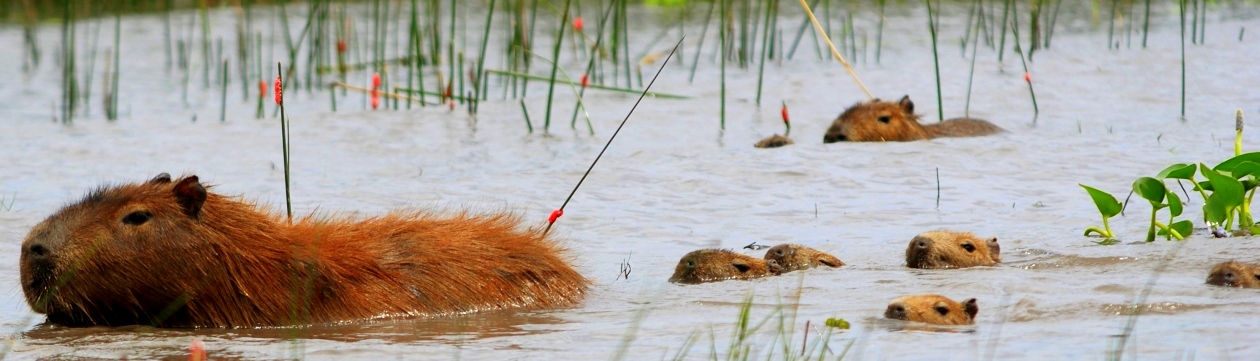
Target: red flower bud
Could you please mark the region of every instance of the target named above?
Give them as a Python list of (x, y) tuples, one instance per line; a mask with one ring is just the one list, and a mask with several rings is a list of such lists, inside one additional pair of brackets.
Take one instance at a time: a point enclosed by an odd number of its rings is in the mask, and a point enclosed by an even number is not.
[(554, 223), (557, 219), (563, 215), (563, 210), (561, 209), (555, 209), (550, 215), (548, 219), (549, 224), (550, 223)]
[(787, 107), (785, 102), (783, 102), (781, 109), (781, 114), (782, 118), (785, 123), (789, 123), (789, 116), (788, 107)]
[(449, 109), (453, 111), (455, 108), (456, 103), (452, 100), (450, 100), (448, 104), (449, 105)]
[(282, 78), (278, 75), (275, 80), (274, 85), (274, 100), (277, 105), (282, 105)]
[(1031, 83), (1031, 78), (1030, 74), (1026, 72), (1025, 74), (1024, 72), (1024, 80), (1029, 83)]
[(582, 18), (580, 17), (575, 17), (573, 21), (573, 28), (577, 31), (582, 31), (584, 23)]
[(372, 85), (373, 89), (379, 88), (381, 83), (379, 73), (374, 73), (372, 79)]
[(264, 80), (260, 80), (259, 84), (260, 94), (260, 98), (266, 97), (267, 93), (267, 84)]
[(371, 105), (373, 110), (379, 107), (379, 89), (381, 81), (380, 80), (379, 73), (374, 73), (372, 79), (372, 87), (370, 91)]
[(337, 42), (337, 53), (342, 54), (346, 53), (347, 47), (347, 45), (344, 39), (339, 39)]
[(583, 74), (580, 79), (581, 87), (585, 88), (589, 86), (589, 78), (587, 74)]

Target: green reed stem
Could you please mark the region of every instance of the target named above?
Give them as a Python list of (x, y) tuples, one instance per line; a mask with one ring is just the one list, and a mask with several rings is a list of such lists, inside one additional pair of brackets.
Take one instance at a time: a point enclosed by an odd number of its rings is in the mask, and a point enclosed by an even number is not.
[(937, 52), (937, 44), (936, 25), (933, 20), (934, 19), (932, 6), (931, 5), (931, 0), (924, 0), (927, 8), (928, 16), (928, 22), (931, 38), (934, 63), (936, 85), (937, 89), (938, 111), (938, 121), (943, 121), (943, 101), (941, 87), (941, 81), (939, 65), (939, 60)]
[(533, 133), (532, 121), (531, 123), (528, 111), (526, 107), (525, 100), (524, 98), (520, 99), (520, 104), (524, 119), (526, 123), (529, 135)]
[[(589, 84), (598, 59), (597, 51), (588, 57), (588, 63), (583, 75), (587, 77), (588, 81), (588, 85), (581, 87), (578, 92), (579, 103), (575, 105), (571, 119), (571, 129), (576, 129), (576, 120), (580, 108), (582, 108), (581, 99), (584, 99), (584, 95), (586, 88), (592, 86)], [(600, 49), (602, 45), (602, 41), (604, 37), (605, 24), (612, 13), (613, 7), (609, 6), (604, 12), (599, 23), (594, 49)], [(597, 84), (593, 85), (598, 88), (602, 88), (602, 85)]]
[(693, 83), (695, 74), (703, 47), (710, 21), (717, 3), (716, 1), (711, 3), (707, 13), (698, 44), (696, 48), (696, 54), (694, 55), (692, 65), (689, 76), (688, 83)]
[(1018, 28), (1013, 22), (1010, 25), (1012, 32), (1016, 52), (1019, 56), (1025, 73), (1027, 86), (1030, 92), (1030, 96), (1034, 110), (1034, 117), (1032, 121), (1034, 125), (1035, 125), (1039, 116), (1039, 111), (1035, 96), (1035, 93), (1031, 81), (1031, 79), (1026, 60), (1020, 44)]
[(223, 123), (226, 119), (226, 100), (228, 84), (228, 78), (229, 74), (228, 69), (228, 60), (224, 59), (222, 62), (221, 83), (221, 114), (220, 119)]
[[(282, 132), (282, 154), (284, 171), (285, 185), (286, 211), (288, 221), (291, 223), (292, 219), (291, 192), (290, 169), (290, 163), (289, 130), (286, 118), (284, 112), (284, 103), (281, 96), (277, 105), (279, 106)], [(277, 76), (280, 80), (280, 84), (284, 85), (284, 73), (281, 66), (281, 63), (277, 62)]]
[(726, 29), (727, 15), (727, 0), (717, 0), (719, 3), (719, 16), (720, 20), (719, 25), (719, 40), (720, 86), (720, 130), (725, 130), (726, 98), (726, 78), (727, 42), (727, 33)]
[[(478, 61), (474, 90), (477, 94), (476, 99), (484, 99), (487, 95), (487, 91), (483, 85), (484, 81), (484, 64), (488, 45), (491, 26), (493, 19), (494, 11), (496, 0), (490, 0), (490, 2), (486, 17), (486, 22), (483, 34), (481, 50)], [(478, 100), (473, 106), (473, 113), (476, 113), (480, 103)], [(561, 26), (562, 32), (565, 27), (564, 23)], [(559, 38), (556, 43), (561, 43), (560, 38)]]
[(560, 51), (563, 44), (564, 34), (566, 28), (569, 21), (569, 12), (571, 0), (566, 0), (564, 9), (561, 16), (561, 20), (552, 53), (552, 68), (549, 83), (544, 125), (544, 132), (549, 132), (550, 119), (557, 73), (559, 68), (559, 62)]
[(765, 25), (763, 31), (757, 87), (756, 98), (755, 103), (760, 107), (764, 76), (764, 70), (767, 57), (767, 49), (769, 48), (771, 28), (770, 24), (771, 17), (774, 13), (773, 9), (778, 8), (778, 0), (767, 0), (766, 4), (774, 8), (766, 9), (764, 19)]
[(1180, 47), (1181, 63), (1181, 106), (1180, 115), (1184, 120), (1186, 107), (1185, 104), (1186, 73), (1185, 60), (1185, 33), (1186, 27), (1185, 4), (1186, 0), (1178, 0), (1180, 15), (1181, 37)]

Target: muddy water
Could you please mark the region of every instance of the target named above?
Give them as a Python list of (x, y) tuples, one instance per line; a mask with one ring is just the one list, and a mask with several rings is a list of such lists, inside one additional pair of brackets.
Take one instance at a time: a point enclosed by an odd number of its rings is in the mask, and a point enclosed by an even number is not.
[[(121, 121), (103, 121), (95, 88), (89, 116), (70, 126), (53, 123), (60, 92), (56, 65), (47, 59), (34, 74), (22, 73), (21, 30), (0, 27), (0, 109), (5, 125), (0, 135), (0, 196), (13, 206), (0, 208), (0, 328), (8, 358), (145, 358), (182, 356), (193, 338), (203, 338), (213, 358), (342, 358), (592, 359), (612, 357), (628, 334), (635, 336), (626, 351), (631, 359), (672, 357), (695, 335), (689, 358), (708, 358), (712, 347), (725, 356), (742, 298), (753, 294), (752, 320), (776, 317), (776, 305), (795, 305), (796, 317), (787, 321), (797, 353), (807, 319), (815, 327), (828, 317), (846, 318), (854, 328), (832, 334), (827, 343), (836, 354), (851, 342), (850, 359), (974, 359), (992, 353), (995, 358), (1098, 359), (1114, 348), (1133, 301), (1165, 254), (1176, 256), (1154, 285), (1127, 352), (1142, 358), (1250, 359), (1260, 355), (1254, 336), (1260, 292), (1204, 286), (1209, 266), (1225, 259), (1260, 261), (1260, 245), (1255, 238), (1210, 239), (1201, 230), (1184, 242), (1141, 243), (1148, 209), (1139, 203), (1111, 222), (1123, 244), (1104, 248), (1079, 234), (1100, 221), (1080, 182), (1122, 195), (1132, 180), (1175, 162), (1215, 162), (1232, 155), (1234, 110), (1260, 115), (1255, 40), (1235, 37), (1240, 28), (1260, 29), (1255, 5), (1223, 5), (1208, 12), (1207, 44), (1188, 46), (1186, 118), (1179, 118), (1179, 35), (1175, 9), (1156, 8), (1147, 50), (1140, 50), (1134, 33), (1131, 49), (1107, 50), (1107, 23), (1091, 24), (1087, 5), (1064, 5), (1051, 49), (1039, 51), (1030, 65), (1041, 113), (1035, 124), (1021, 66), (1009, 51), (1004, 64), (987, 47), (980, 50), (969, 112), (1010, 130), (998, 136), (891, 144), (821, 144), (822, 133), (842, 108), (865, 97), (841, 69), (804, 45), (791, 62), (767, 65), (763, 106), (754, 105), (756, 72), (730, 70), (727, 129), (718, 130), (719, 68), (703, 59), (694, 84), (687, 83), (685, 67), (671, 64), (654, 90), (694, 96), (689, 100), (646, 99), (565, 211), (554, 232), (566, 238), (580, 271), (597, 282), (584, 303), (572, 309), (485, 314), (292, 329), (240, 330), (159, 330), (141, 327), (72, 329), (47, 325), (25, 305), (16, 270), (20, 242), (32, 225), (99, 184), (147, 179), (160, 172), (196, 174), (222, 194), (240, 194), (279, 210), (284, 202), (278, 122), (254, 120), (254, 100), (242, 102), (239, 82), (229, 88), (228, 122), (218, 123), (219, 89), (202, 89), (197, 69), (185, 98), (179, 70), (165, 72), (161, 17), (125, 18)], [(292, 125), (293, 192), (295, 212), (376, 214), (403, 207), (519, 212), (538, 225), (561, 202), (635, 100), (632, 96), (591, 91), (585, 99), (596, 135), (568, 128), (573, 94), (561, 88), (550, 135), (526, 134), (517, 100), (502, 100), (496, 86), (476, 119), (438, 107), (397, 111), (364, 111), (364, 97), (352, 93), (338, 98), (339, 112), (331, 112), (328, 92), (286, 91)], [(872, 9), (860, 9), (857, 26), (871, 41), (856, 71), (879, 98), (911, 96), (926, 120), (937, 114), (931, 56), (922, 7), (890, 7), (880, 63), (874, 62)], [(800, 243), (834, 253), (849, 265), (839, 270), (812, 270), (764, 280), (681, 286), (665, 282), (681, 254), (703, 247), (738, 248), (750, 244)], [(1003, 265), (942, 272), (905, 269), (903, 249), (916, 233), (939, 228), (961, 229), (1001, 239)], [(926, 292), (979, 300), (977, 326), (940, 332), (906, 330), (878, 319), (889, 299)], [(958, 54), (967, 8), (946, 5), (942, 19), (941, 67), (946, 117), (963, 114), (969, 62)], [(779, 100), (790, 105), (797, 145), (775, 150), (753, 149), (754, 141), (778, 131)], [(774, 327), (766, 326), (749, 340), (756, 357), (783, 357)], [(632, 17), (652, 30), (671, 25), (675, 10), (631, 6)], [(535, 82), (526, 101), (537, 128), (543, 119), (545, 87)], [(684, 55), (690, 64), (704, 9), (693, 9)], [(39, 33), (48, 55), (57, 42), (55, 24)], [(786, 3), (782, 24), (799, 24), (801, 13)], [(667, 49), (638, 34), (631, 49)], [(230, 11), (211, 16), (220, 29), (231, 29)], [(1260, 137), (1249, 136), (1243, 147), (1260, 150)], [(1189, 217), (1197, 217), (1200, 200), (1190, 197)], [(624, 262), (632, 267), (628, 278), (618, 277)]]

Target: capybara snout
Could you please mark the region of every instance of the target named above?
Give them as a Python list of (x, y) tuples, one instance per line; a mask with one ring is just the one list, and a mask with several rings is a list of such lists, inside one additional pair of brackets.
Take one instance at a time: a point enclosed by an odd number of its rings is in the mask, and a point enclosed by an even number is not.
[(940, 268), (961, 268), (977, 266), (991, 266), (1000, 262), (1000, 247), (996, 237), (984, 240), (966, 232), (942, 231), (926, 232), (911, 239), (906, 251), (906, 262), (908, 267), (929, 269)]
[(1214, 266), (1207, 278), (1206, 283), (1220, 286), (1246, 288), (1260, 288), (1260, 265), (1247, 264), (1234, 261), (1226, 261)]

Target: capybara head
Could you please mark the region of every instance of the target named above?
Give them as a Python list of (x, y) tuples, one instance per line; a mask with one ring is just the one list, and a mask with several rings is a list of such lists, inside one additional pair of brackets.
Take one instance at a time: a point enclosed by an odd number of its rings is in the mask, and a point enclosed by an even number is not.
[(925, 295), (907, 296), (895, 299), (888, 305), (884, 314), (885, 318), (915, 322), (920, 322), (938, 325), (972, 325), (978, 312), (978, 306), (975, 298), (968, 299), (961, 303), (952, 300), (943, 296), (932, 294)]
[(914, 106), (907, 94), (897, 102), (889, 102), (876, 99), (863, 103), (858, 103), (846, 109), (833, 123), (824, 135), (824, 143), (832, 143), (842, 141), (909, 141), (927, 139), (931, 137), (928, 131), (918, 121), (918, 117), (914, 113)]
[(744, 280), (764, 277), (781, 273), (782, 269), (776, 262), (752, 257), (728, 250), (716, 249), (704, 249), (691, 252), (683, 256), (677, 265), (674, 273), (668, 281), (681, 284), (694, 284), (736, 279)]
[(791, 139), (784, 135), (775, 134), (771, 136), (763, 139), (754, 144), (754, 147), (759, 148), (775, 148), (793, 144), (795, 143)]
[[(34, 311), (46, 314), (51, 322), (62, 324), (127, 324), (146, 323), (156, 314), (146, 314), (144, 310), (162, 310), (188, 294), (185, 285), (167, 278), (158, 278), (155, 274), (186, 271), (185, 279), (197, 280), (202, 277), (195, 268), (163, 266), (182, 263), (180, 259), (170, 259), (174, 253), (196, 254), (214, 251), (201, 239), (190, 236), (198, 226), (207, 192), (194, 175), (174, 181), (164, 173), (145, 183), (99, 188), (78, 202), (63, 208), (33, 228), (23, 242), (20, 257), (20, 277), (26, 300)], [(90, 315), (105, 315), (118, 319), (96, 320)], [(155, 249), (174, 249), (180, 252), (154, 252)]]
[(907, 266), (913, 268), (931, 269), (944, 268), (961, 268), (977, 266), (991, 266), (1000, 262), (1000, 247), (996, 237), (985, 240), (979, 238), (968, 232), (955, 232), (942, 230), (923, 233), (913, 238), (910, 242), (906, 251), (906, 258)]
[(837, 268), (845, 265), (841, 260), (831, 255), (802, 245), (792, 244), (781, 244), (770, 248), (764, 257), (766, 260), (775, 262), (781, 267), (783, 272), (788, 272), (822, 266)]
[(1255, 266), (1234, 261), (1228, 261), (1215, 265), (1207, 277), (1206, 283), (1214, 285), (1230, 287), (1251, 288), (1260, 288), (1260, 267)]

